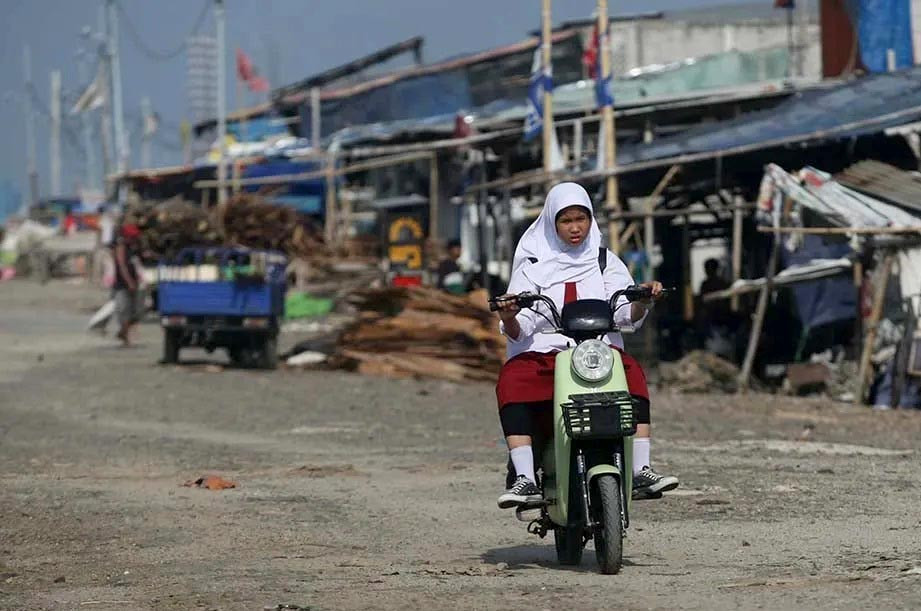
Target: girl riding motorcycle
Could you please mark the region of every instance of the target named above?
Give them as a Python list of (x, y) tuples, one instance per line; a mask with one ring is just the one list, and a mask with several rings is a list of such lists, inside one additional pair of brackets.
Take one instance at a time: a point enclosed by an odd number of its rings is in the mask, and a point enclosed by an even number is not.
[[(580, 299), (610, 299), (615, 292), (634, 284), (626, 266), (619, 257), (602, 246), (602, 236), (593, 215), (592, 203), (586, 190), (576, 183), (566, 182), (554, 186), (549, 192), (540, 215), (525, 232), (516, 249), (511, 277), (505, 298), (526, 291), (550, 297), (560, 311), (566, 303)], [(542, 500), (537, 486), (532, 448), (534, 436), (552, 435), (552, 411), (555, 353), (567, 348), (571, 340), (558, 333), (547, 333), (553, 329), (550, 320), (531, 310), (521, 310), (514, 302), (500, 297), (498, 301), (501, 332), (506, 336), (508, 360), (502, 368), (496, 390), (500, 419), (516, 477), (497, 501), (500, 508), (518, 507)], [(623, 351), (623, 339), (619, 333), (609, 333), (603, 340), (621, 353), (629, 388), (637, 407), (638, 424), (633, 443), (634, 498), (657, 498), (680, 485), (677, 478), (656, 473), (650, 466), (650, 406), (645, 374), (637, 361)], [(618, 326), (641, 326), (655, 299), (663, 292), (662, 284), (654, 281), (642, 284), (651, 289), (652, 300), (637, 302), (618, 308), (615, 318)]]

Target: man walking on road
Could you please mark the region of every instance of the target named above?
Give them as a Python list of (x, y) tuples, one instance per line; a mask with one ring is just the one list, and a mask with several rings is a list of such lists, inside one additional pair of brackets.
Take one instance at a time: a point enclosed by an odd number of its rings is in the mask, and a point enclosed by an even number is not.
[(135, 261), (137, 256), (137, 247), (140, 230), (136, 225), (128, 224), (122, 226), (113, 250), (115, 266), (114, 291), (115, 312), (119, 327), (117, 336), (125, 346), (130, 346), (130, 339), (129, 334), (132, 328), (140, 319), (143, 313), (143, 297), (140, 290), (140, 278)]

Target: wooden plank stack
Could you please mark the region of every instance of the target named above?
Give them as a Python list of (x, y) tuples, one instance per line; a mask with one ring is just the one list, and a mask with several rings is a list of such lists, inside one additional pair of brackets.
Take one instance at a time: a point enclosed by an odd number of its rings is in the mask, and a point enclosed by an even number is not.
[(358, 321), (341, 336), (337, 351), (332, 361), (337, 366), (356, 369), (361, 373), (391, 377), (431, 377), (454, 381), (474, 380), (495, 381), (505, 357), (505, 341), (498, 330), (498, 318), (488, 311), (485, 291), (478, 291), (466, 297), (455, 296), (430, 288), (386, 288), (361, 290), (352, 294), (348, 300), (360, 310)]
[(252, 248), (275, 250), (286, 253), (291, 257), (311, 258), (321, 254), (324, 249), (320, 234), (305, 217), (289, 206), (273, 204), (259, 195), (241, 194), (230, 199), (225, 206), (216, 209), (216, 218), (222, 230), (227, 244)]
[(141, 204), (133, 206), (127, 211), (125, 222), (136, 224), (141, 232), (140, 240), (142, 251), (157, 258), (172, 257), (184, 247), (195, 245), (219, 245), (222, 241), (221, 235), (207, 212), (200, 207), (184, 201), (180, 198), (175, 198), (156, 204)]

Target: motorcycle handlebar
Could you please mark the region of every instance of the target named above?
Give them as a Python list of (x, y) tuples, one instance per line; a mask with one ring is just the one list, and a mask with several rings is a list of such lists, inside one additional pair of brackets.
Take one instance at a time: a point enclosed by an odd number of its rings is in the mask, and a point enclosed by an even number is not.
[[(488, 300), (489, 310), (493, 312), (500, 310), (500, 302), (513, 302), (520, 308), (529, 308), (533, 306), (536, 301), (546, 301), (550, 306), (554, 305), (546, 296), (525, 292), (516, 295), (512, 295), (504, 298), (500, 297), (493, 297)], [(635, 285), (616, 292), (612, 297), (612, 305), (622, 295), (626, 297), (628, 301), (632, 302), (652, 298), (652, 292), (650, 288), (646, 286)], [(660, 294), (661, 298), (676, 290), (673, 288), (664, 288)]]

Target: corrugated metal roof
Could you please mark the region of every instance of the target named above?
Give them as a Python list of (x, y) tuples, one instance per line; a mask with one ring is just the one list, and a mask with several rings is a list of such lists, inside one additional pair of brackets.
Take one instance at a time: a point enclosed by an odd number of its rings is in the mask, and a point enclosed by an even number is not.
[(743, 115), (735, 119), (693, 128), (676, 136), (664, 138), (650, 143), (621, 148), (618, 152), (618, 164), (623, 165), (688, 156), (703, 159), (783, 146), (801, 142), (829, 140), (882, 132), (887, 128), (921, 119), (921, 66), (892, 73), (876, 74), (823, 89), (816, 89), (802, 92), (771, 110)]
[(908, 172), (887, 164), (871, 160), (857, 163), (834, 177), (838, 182), (866, 194), (910, 210), (921, 213), (921, 176)]

